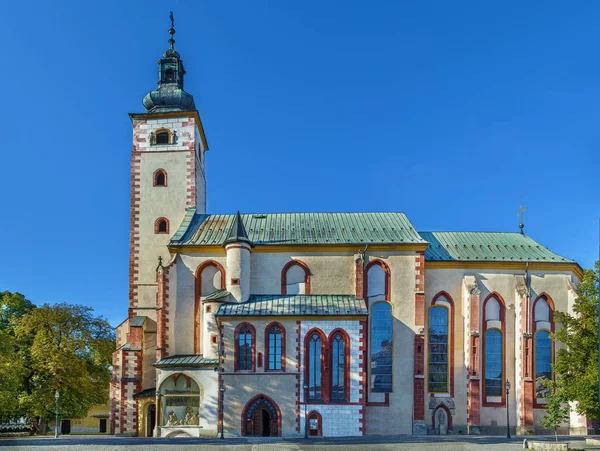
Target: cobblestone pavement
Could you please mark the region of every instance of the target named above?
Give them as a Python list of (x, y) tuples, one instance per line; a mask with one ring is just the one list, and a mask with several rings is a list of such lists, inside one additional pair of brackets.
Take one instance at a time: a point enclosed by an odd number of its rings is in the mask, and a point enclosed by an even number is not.
[[(410, 436), (341, 438), (299, 440), (267, 438), (263, 439), (246, 439), (232, 438), (223, 440), (182, 438), (165, 439), (80, 436), (67, 436), (56, 440), (52, 438), (36, 438), (0, 439), (0, 451), (7, 449), (18, 451), (52, 451), (56, 450), (81, 451), (106, 451), (111, 450), (134, 451), (164, 451), (168, 450), (181, 451), (203, 450), (234, 451), (289, 451), (304, 450), (309, 451), (328, 450), (374, 451), (378, 450), (413, 451), (419, 450), (430, 451), (508, 451), (523, 449), (523, 437), (518, 437), (508, 440), (502, 437), (478, 436), (480, 437), (458, 436), (437, 437), (433, 436), (421, 437)], [(584, 437), (563, 437), (562, 440), (569, 441), (572, 449), (600, 450), (600, 446), (586, 446)], [(538, 438), (545, 441), (553, 438), (546, 436)], [(530, 440), (536, 438), (526, 437)]]

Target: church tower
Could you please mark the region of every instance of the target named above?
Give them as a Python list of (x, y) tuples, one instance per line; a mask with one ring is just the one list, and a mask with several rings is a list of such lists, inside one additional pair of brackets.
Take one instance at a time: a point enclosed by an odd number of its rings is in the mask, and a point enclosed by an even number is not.
[(204, 213), (206, 206), (206, 190), (204, 166), (204, 154), (208, 148), (201, 121), (192, 95), (184, 91), (185, 70), (180, 55), (174, 48), (174, 37), (175, 31), (171, 15), (169, 47), (158, 62), (158, 88), (148, 93), (142, 100), (147, 112), (130, 115), (133, 125), (133, 145), (131, 163), (131, 209), (129, 283), (129, 318), (139, 315), (150, 316), (148, 308), (156, 308), (156, 269), (159, 255), (164, 262), (169, 261), (168, 242), (184, 217), (187, 209), (194, 208), (199, 213)]

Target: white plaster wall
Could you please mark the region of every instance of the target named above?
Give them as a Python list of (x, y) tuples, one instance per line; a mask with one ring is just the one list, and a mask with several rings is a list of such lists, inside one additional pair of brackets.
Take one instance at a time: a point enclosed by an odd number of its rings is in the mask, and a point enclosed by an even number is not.
[[(226, 288), (237, 302), (243, 302), (247, 301), (250, 295), (251, 265), (252, 258), (250, 249), (248, 245), (240, 243), (235, 243), (226, 246), (227, 263), (226, 268), (227, 273), (226, 280)], [(233, 284), (232, 279), (239, 279), (239, 284)]]
[[(169, 290), (173, 292), (174, 296), (169, 295), (169, 355), (185, 355), (194, 354), (194, 313), (195, 279), (194, 272), (181, 261), (181, 257), (177, 255), (176, 265), (172, 267), (169, 273)], [(173, 279), (176, 279), (176, 286), (173, 288)]]

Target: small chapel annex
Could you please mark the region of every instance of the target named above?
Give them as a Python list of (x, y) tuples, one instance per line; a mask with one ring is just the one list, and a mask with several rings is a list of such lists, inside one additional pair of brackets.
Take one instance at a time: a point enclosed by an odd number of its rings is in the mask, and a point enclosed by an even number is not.
[[(507, 408), (517, 433), (538, 433), (547, 391), (540, 383), (552, 375), (555, 346), (549, 336), (559, 325), (554, 322), (555, 310), (571, 311), (582, 270), (577, 263), (554, 253), (523, 233), (418, 232), (404, 213), (351, 213), (215, 214), (206, 212), (205, 155), (209, 148), (193, 96), (184, 90), (184, 65), (172, 39), (175, 31), (171, 26), (169, 46), (158, 63), (158, 87), (143, 98), (144, 113), (129, 114), (134, 128), (131, 161), (131, 210), (128, 318), (118, 326), (110, 394), (110, 432), (143, 436), (279, 436), (286, 437), (421, 434), (505, 434)], [(587, 434), (588, 421), (573, 410), (565, 427), (571, 434)], [(513, 385), (508, 396), (504, 387), (507, 380)]]

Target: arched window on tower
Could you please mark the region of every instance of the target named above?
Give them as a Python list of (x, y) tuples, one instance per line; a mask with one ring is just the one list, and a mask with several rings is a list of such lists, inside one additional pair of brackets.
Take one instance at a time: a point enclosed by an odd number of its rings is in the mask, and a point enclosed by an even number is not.
[(158, 234), (168, 234), (169, 232), (169, 223), (167, 219), (163, 217), (159, 218), (155, 221), (155, 233)]
[[(195, 276), (196, 280), (196, 294), (194, 306), (194, 350), (195, 354), (202, 354), (201, 345), (203, 332), (205, 334), (204, 339), (206, 339), (209, 331), (217, 332), (213, 327), (213, 321), (209, 319), (204, 323), (208, 329), (203, 331), (200, 326), (204, 314), (202, 308), (204, 298), (217, 292), (225, 289), (225, 271), (222, 265), (214, 261), (210, 260), (202, 263), (196, 270)], [(204, 301), (204, 311), (207, 313), (213, 313), (213, 307), (212, 302), (220, 302), (217, 300)], [(217, 343), (212, 343), (214, 352), (218, 350), (218, 334), (217, 336)], [(214, 310), (218, 309), (218, 305), (214, 305)], [(222, 295), (225, 297), (226, 293)]]
[(450, 298), (440, 294), (435, 297), (429, 310), (428, 327), (428, 392), (439, 394), (453, 394), (453, 388), (451, 385), (452, 361), (451, 355), (452, 345), (452, 326), (453, 304)]
[(501, 406), (505, 404), (504, 375), (504, 363), (505, 355), (504, 342), (505, 320), (505, 307), (503, 301), (499, 296), (492, 294), (484, 301), (483, 306), (484, 315), (483, 320), (483, 343), (484, 355), (483, 366), (484, 388), (483, 399), (484, 405), (491, 406)]
[(535, 390), (536, 394), (534, 404), (541, 406), (545, 405), (545, 399), (550, 393), (550, 389), (543, 384), (543, 381), (553, 379), (552, 367), (554, 355), (553, 343), (550, 334), (554, 332), (554, 324), (553, 315), (554, 305), (551, 299), (545, 295), (541, 295), (533, 302), (533, 324), (534, 346), (534, 362)]
[(236, 371), (255, 371), (255, 330), (253, 326), (247, 323), (238, 324), (234, 334), (236, 343), (235, 346), (234, 366)]
[(175, 80), (175, 71), (172, 69), (170, 68), (165, 71), (165, 78), (166, 82), (174, 82)]
[(281, 282), (281, 286), (282, 294), (296, 295), (299, 294), (310, 294), (310, 270), (306, 264), (299, 260), (293, 260), (285, 265), (282, 271)]
[(156, 145), (165, 145), (170, 144), (170, 134), (169, 130), (165, 129), (160, 129), (156, 131), (155, 135), (155, 139)]
[(154, 172), (153, 179), (153, 186), (167, 186), (167, 174), (165, 170), (163, 169), (159, 169)]

